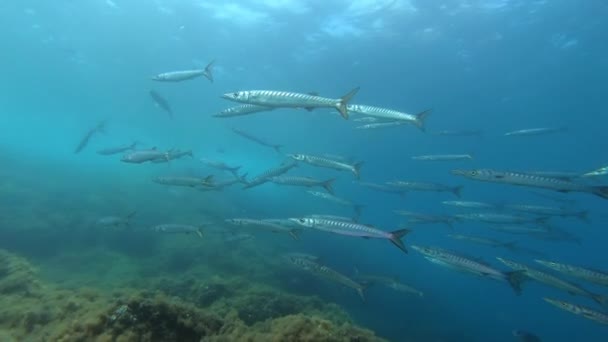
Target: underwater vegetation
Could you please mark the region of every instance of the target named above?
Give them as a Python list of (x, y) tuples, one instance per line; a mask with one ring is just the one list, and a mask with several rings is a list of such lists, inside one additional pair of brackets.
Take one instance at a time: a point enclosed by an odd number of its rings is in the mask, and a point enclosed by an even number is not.
[(239, 279), (225, 279), (213, 276), (210, 280), (161, 278), (154, 282), (146, 290), (128, 288), (105, 291), (89, 288), (67, 289), (40, 281), (34, 267), (27, 260), (0, 249), (0, 338), (4, 341), (34, 340), (39, 341), (219, 341), (323, 341), (349, 342), (384, 341), (372, 332), (354, 325), (347, 314), (335, 304), (328, 304), (315, 297), (306, 297), (287, 294), (272, 288), (245, 282)]

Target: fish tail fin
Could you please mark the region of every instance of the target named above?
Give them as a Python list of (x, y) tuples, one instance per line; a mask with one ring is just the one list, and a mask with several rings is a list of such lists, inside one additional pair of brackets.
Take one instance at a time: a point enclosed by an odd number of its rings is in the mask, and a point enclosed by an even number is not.
[(214, 176), (212, 175), (210, 175), (206, 177), (201, 181), (201, 185), (206, 186), (212, 186), (214, 182)]
[(360, 179), (360, 170), (362, 166), (364, 163), (365, 162), (361, 161), (356, 163), (353, 165), (353, 171), (355, 175), (356, 179)]
[(187, 152), (186, 155), (191, 156), (189, 157), (194, 158), (193, 151), (191, 150)]
[(204, 70), (204, 71), (203, 75), (211, 82), (213, 83), (214, 81), (213, 73), (212, 72), (212, 68), (215, 62), (215, 59), (212, 60), (212, 61), (208, 63)]
[(360, 87), (356, 87), (346, 94), (340, 98), (339, 102), (337, 105), (337, 109), (342, 117), (347, 120), (349, 116), (347, 107), (348, 103), (355, 95), (358, 91), (359, 91)]
[(521, 285), (522, 283), (525, 279), (525, 270), (515, 270), (517, 271), (506, 272), (505, 275), (507, 281), (517, 296), (521, 295), (522, 289)]
[(198, 230), (197, 228), (196, 233), (199, 238), (203, 238), (203, 234), (202, 227), (198, 227)]
[(298, 241), (300, 240), (300, 235), (299, 237), (300, 230), (298, 229), (292, 229), (288, 231), (289, 235), (295, 240)]
[(281, 150), (280, 149), (284, 146), (282, 145), (273, 145), (272, 147), (274, 148), (277, 153), (281, 153)]
[(451, 192), (456, 196), (459, 198), (461, 198), (461, 194), (463, 187), (464, 186), (457, 186), (453, 188), (452, 188)]
[(390, 237), (389, 240), (396, 246), (403, 251), (403, 252), (408, 253), (408, 252), (402, 240), (402, 238), (406, 235), (412, 231), (409, 229), (400, 229), (390, 233)]
[(415, 126), (419, 128), (420, 130), (424, 132), (426, 131), (425, 124), (427, 117), (431, 114), (432, 110), (433, 109), (429, 109), (424, 111), (417, 114), (416, 113), (416, 118), (414, 122)]
[(591, 189), (593, 189), (593, 194), (594, 194), (605, 199), (608, 199), (608, 186), (595, 186)]
[(247, 184), (248, 184), (247, 178), (248, 174), (249, 173), (245, 173), (240, 176), (237, 174), (236, 173), (236, 177), (240, 183)]
[(139, 146), (140, 142), (136, 140), (137, 141), (133, 141), (131, 145), (129, 146), (131, 150), (135, 150), (138, 144)]
[(604, 296), (605, 295), (592, 294), (591, 297), (594, 301), (604, 307), (608, 307), (608, 297)]
[(322, 183), (323, 188), (329, 193), (333, 195), (334, 194), (333, 187), (333, 182), (337, 179), (333, 178), (331, 179), (329, 179), (323, 182)]

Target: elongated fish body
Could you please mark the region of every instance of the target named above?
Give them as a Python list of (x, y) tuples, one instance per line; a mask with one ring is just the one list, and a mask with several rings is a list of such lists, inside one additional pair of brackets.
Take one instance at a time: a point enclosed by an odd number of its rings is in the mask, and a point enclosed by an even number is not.
[(153, 226), (153, 230), (160, 233), (177, 234), (195, 234), (202, 238), (203, 234), (201, 228), (196, 226), (179, 224), (162, 224), (154, 227)]
[[(356, 222), (353, 218), (349, 217), (335, 215), (317, 214), (314, 214), (306, 216), (309, 218), (321, 219), (334, 220), (349, 222)], [(293, 221), (288, 221), (291, 222)]]
[(193, 79), (202, 76), (206, 77), (209, 81), (213, 82), (214, 80), (212, 72), (212, 67), (215, 61), (211, 61), (204, 69), (198, 69), (177, 71), (162, 73), (152, 77), (152, 80), (156, 81), (167, 82), (179, 82)]
[(96, 225), (101, 226), (108, 227), (113, 226), (111, 227), (129, 226), (132, 218), (135, 216), (136, 212), (133, 212), (125, 216), (109, 216), (103, 217), (99, 219), (96, 221)]
[(212, 188), (216, 185), (213, 182), (213, 176), (209, 176), (205, 178), (194, 177), (182, 176), (167, 176), (163, 177), (157, 177), (153, 179), (153, 182), (160, 184), (174, 186), (193, 187), (197, 187)]
[(450, 228), (454, 228), (452, 224), (456, 221), (456, 217), (441, 215), (432, 215), (402, 210), (394, 210), (394, 213), (398, 215), (404, 216), (408, 218), (408, 222), (413, 224), (417, 223), (426, 224), (440, 223), (448, 225)]
[(153, 100), (156, 105), (161, 108), (172, 118), (173, 116), (173, 112), (171, 107), (168, 101), (162, 96), (157, 92), (153, 90), (149, 90), (149, 94)]
[(401, 121), (392, 121), (390, 122), (371, 123), (359, 126), (356, 126), (355, 129), (366, 130), (375, 129), (388, 128), (392, 127), (401, 126), (406, 124), (409, 122)]
[(335, 108), (343, 118), (348, 119), (348, 115), (347, 102), (358, 92), (359, 88), (358, 86), (342, 97), (338, 99), (327, 98), (315, 95), (291, 92), (267, 90), (261, 90), (239, 91), (231, 93), (225, 93), (222, 97), (232, 101), (255, 105), (277, 108), (304, 108), (308, 109), (319, 108)]
[(363, 105), (358, 105), (354, 104), (348, 106), (348, 110), (351, 112), (369, 116), (393, 120), (405, 121), (414, 125), (424, 132), (425, 128), (425, 121), (428, 116), (431, 112), (431, 110), (427, 110), (415, 115), (405, 113), (390, 109), (378, 107)]
[(203, 191), (221, 191), (226, 188), (233, 185), (238, 184), (247, 184), (246, 180), (243, 178), (234, 178), (236, 179), (226, 180), (215, 181), (211, 184), (213, 185), (198, 188), (198, 190)]
[(365, 287), (346, 276), (326, 266), (320, 264), (314, 259), (307, 257), (302, 257), (295, 254), (290, 254), (285, 256), (290, 263), (295, 266), (312, 274), (353, 289), (357, 292), (361, 299), (365, 302), (364, 291)]
[(488, 246), (493, 247), (504, 247), (508, 248), (512, 246), (515, 247), (515, 242), (503, 242), (498, 240), (487, 238), (482, 237), (465, 235), (457, 234), (449, 234), (448, 237), (457, 240), (466, 241), (474, 243)]
[(442, 204), (461, 208), (472, 209), (496, 209), (497, 207), (496, 205), (488, 203), (473, 201), (443, 201)]
[(360, 177), (360, 169), (364, 162), (360, 162), (352, 164), (345, 162), (319, 156), (308, 155), (302, 154), (290, 154), (289, 156), (295, 160), (299, 162), (303, 162), (311, 165), (319, 167), (328, 168), (340, 171), (348, 171), (353, 173), (358, 180)]
[(540, 188), (552, 190), (560, 192), (580, 192), (591, 193), (608, 200), (608, 186), (592, 186), (556, 178), (537, 176), (524, 173), (490, 170), (492, 169), (479, 169), (477, 170), (452, 170), (450, 173), (479, 181), (498, 183), (522, 186)]
[(536, 335), (530, 332), (525, 331), (521, 330), (516, 330), (512, 331), (513, 337), (517, 337), (520, 342), (542, 342), (540, 338)]
[(289, 176), (278, 176), (269, 179), (271, 182), (282, 185), (300, 186), (307, 187), (323, 187), (328, 193), (333, 194), (332, 184), (335, 180), (335, 178), (330, 179), (326, 180), (320, 180), (313, 178), (309, 177)]
[(583, 317), (597, 322), (604, 325), (608, 325), (608, 314), (593, 310), (587, 307), (558, 300), (544, 297), (544, 300), (549, 303), (561, 309), (575, 314)]
[(401, 238), (411, 231), (407, 229), (403, 229), (391, 232), (382, 231), (372, 226), (340, 220), (335, 220), (319, 218), (304, 217), (300, 218), (290, 218), (291, 221), (305, 227), (341, 235), (369, 238), (387, 239), (404, 252), (408, 253), (401, 239)]
[(583, 177), (592, 177), (603, 176), (608, 174), (608, 166), (605, 166), (600, 168), (586, 173), (581, 176)]
[(223, 110), (218, 113), (211, 115), (214, 117), (221, 118), (225, 118), (241, 116), (249, 115), (257, 113), (271, 111), (276, 108), (270, 107), (254, 105), (246, 104), (242, 105), (233, 107)]
[(566, 129), (562, 127), (561, 128), (557, 128), (553, 127), (555, 128), (539, 128), (525, 129), (513, 131), (503, 134), (506, 136), (532, 136), (543, 135), (565, 131)]
[(283, 145), (273, 144), (268, 142), (262, 139), (242, 130), (236, 128), (232, 128), (232, 131), (238, 135), (256, 143), (262, 146), (274, 148), (277, 153), (281, 153), (280, 149)]
[(457, 218), (463, 220), (483, 222), (487, 223), (496, 224), (526, 224), (530, 223), (535, 224), (545, 224), (548, 218), (546, 217), (531, 218), (531, 217), (511, 215), (506, 214), (490, 213), (467, 213), (465, 214), (459, 214), (453, 215)]
[(389, 193), (397, 194), (403, 197), (405, 195), (406, 191), (406, 190), (393, 187), (385, 184), (381, 184), (366, 182), (357, 181), (353, 181), (353, 183), (355, 183), (359, 185), (373, 190), (382, 192)]
[(82, 138), (74, 151), (75, 155), (81, 152), (88, 144), (91, 138), (96, 134), (101, 132), (105, 132), (105, 121), (101, 121), (103, 122), (98, 123), (98, 125), (88, 130), (86, 134)]
[(265, 183), (271, 179), (282, 175), (286, 173), (291, 169), (297, 166), (297, 163), (293, 162), (288, 162), (282, 164), (278, 167), (267, 170), (260, 174), (255, 177), (244, 186), (244, 189), (248, 189)]
[(567, 209), (561, 208), (542, 206), (535, 205), (515, 204), (510, 204), (503, 207), (511, 210), (546, 216), (571, 217), (575, 217), (583, 221), (588, 221), (587, 211), (583, 210), (572, 211)]
[(171, 150), (166, 152), (167, 156), (166, 158), (161, 158), (153, 160), (151, 161), (154, 163), (164, 163), (168, 162), (172, 160), (180, 159), (183, 157), (187, 156), (193, 158), (193, 153), (191, 150), (185, 151), (175, 150)]
[(268, 220), (264, 220), (245, 218), (233, 218), (229, 219), (226, 219), (225, 222), (232, 225), (242, 227), (253, 227), (280, 233), (288, 233), (295, 240), (299, 240), (299, 230), (293, 227), (287, 226)]
[(151, 162), (157, 160), (165, 160), (165, 161), (169, 159), (169, 153), (153, 149), (151, 150), (147, 150), (133, 151), (125, 154), (121, 159), (122, 162), (140, 164), (146, 162)]
[(114, 155), (120, 153), (121, 153), (135, 149), (137, 145), (137, 142), (132, 143), (132, 144), (115, 147), (103, 149), (97, 151), (97, 154), (104, 155)]
[(501, 281), (507, 281), (517, 295), (521, 294), (521, 283), (523, 279), (523, 271), (509, 272), (503, 272), (496, 269), (483, 262), (445, 250), (437, 248), (411, 245), (412, 248), (423, 255), (428, 260), (439, 265), (461, 271)]
[(537, 259), (536, 262), (544, 266), (566, 275), (586, 280), (595, 284), (604, 286), (608, 286), (608, 272), (601, 271), (572, 265)]
[(539, 282), (564, 291), (574, 295), (578, 295), (590, 298), (602, 305), (608, 304), (607, 299), (602, 296), (593, 293), (575, 284), (566, 281), (544, 272), (537, 270), (526, 265), (509, 260), (499, 257), (496, 258), (507, 266), (515, 270), (520, 270), (525, 272), (526, 276)]
[(413, 160), (424, 161), (455, 161), (472, 160), (473, 158), (471, 155), (467, 154), (452, 154), (450, 155), (428, 155), (416, 156), (412, 157)]
[(556, 178), (568, 181), (572, 181), (583, 176), (579, 173), (575, 172), (555, 171), (530, 171), (525, 173), (529, 174), (544, 177), (552, 178)]
[(401, 181), (392, 181), (385, 184), (400, 189), (410, 191), (420, 191), (443, 192), (452, 192), (455, 196), (460, 197), (461, 195), (462, 186), (451, 187), (442, 184), (434, 183), (419, 182)]
[(355, 219), (359, 217), (364, 206), (354, 203), (348, 199), (342, 198), (326, 192), (322, 192), (309, 190), (306, 192), (312, 195), (332, 202), (338, 204), (345, 206), (349, 206), (352, 207), (357, 217)]
[(424, 293), (408, 285), (401, 282), (395, 277), (378, 276), (370, 275), (359, 275), (358, 273), (354, 280), (358, 282), (364, 283), (368, 285), (372, 285), (379, 284), (383, 286), (387, 287), (399, 292), (409, 293), (414, 294), (420, 297), (424, 297)]
[(214, 168), (220, 170), (224, 171), (228, 171), (235, 175), (238, 179), (238, 176), (237, 171), (242, 167), (240, 166), (230, 166), (225, 163), (221, 161), (211, 160), (203, 158), (201, 158), (200, 161), (202, 163), (206, 166)]
[(367, 117), (362, 117), (353, 119), (354, 122), (373, 123), (379, 121), (380, 119), (375, 117), (365, 116)]

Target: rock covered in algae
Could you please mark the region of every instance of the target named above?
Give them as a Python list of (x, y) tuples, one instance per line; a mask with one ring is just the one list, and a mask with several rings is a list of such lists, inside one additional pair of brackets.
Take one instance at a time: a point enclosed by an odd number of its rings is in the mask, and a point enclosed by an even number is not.
[(252, 326), (248, 326), (239, 321), (226, 327), (221, 335), (206, 337), (200, 342), (220, 342), (241, 341), (258, 342), (256, 341), (273, 342), (293, 341), (304, 342), (380, 342), (384, 340), (375, 336), (373, 332), (353, 326), (347, 323), (339, 325), (327, 320), (312, 316), (307, 316), (300, 314), (295, 315), (290, 315), (258, 323)]
[(37, 279), (35, 269), (23, 258), (19, 257), (4, 250), (0, 250), (0, 295), (15, 294), (19, 294), (29, 296), (34, 296), (40, 289), (40, 284)]

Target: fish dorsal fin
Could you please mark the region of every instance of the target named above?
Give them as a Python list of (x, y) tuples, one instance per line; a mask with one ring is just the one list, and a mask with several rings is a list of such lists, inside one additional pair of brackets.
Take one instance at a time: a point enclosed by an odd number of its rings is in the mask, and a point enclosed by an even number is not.
[(319, 96), (319, 92), (313, 91), (309, 92), (306, 94), (313, 96)]

